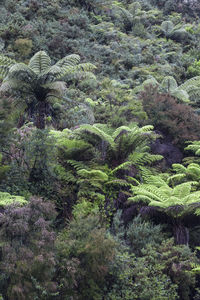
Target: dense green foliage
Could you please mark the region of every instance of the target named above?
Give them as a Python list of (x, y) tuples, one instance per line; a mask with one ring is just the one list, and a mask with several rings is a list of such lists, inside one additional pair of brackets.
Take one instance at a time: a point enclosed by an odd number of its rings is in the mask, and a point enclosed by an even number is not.
[(200, 63), (199, 46), (200, 42), (199, 1), (169, 0), (17, 0), (1, 0), (0, 5), (0, 255), (0, 299), (7, 300), (179, 300), (200, 299), (199, 255), (200, 241)]

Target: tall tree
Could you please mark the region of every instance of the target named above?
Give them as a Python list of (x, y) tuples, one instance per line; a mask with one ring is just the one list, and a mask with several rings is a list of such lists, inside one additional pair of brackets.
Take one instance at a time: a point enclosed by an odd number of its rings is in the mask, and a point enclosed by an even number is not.
[[(53, 104), (63, 97), (66, 87), (64, 79), (82, 74), (95, 68), (95, 66), (89, 63), (84, 63), (80, 64), (80, 59), (79, 55), (73, 54), (66, 56), (55, 64), (51, 66), (51, 60), (47, 53), (43, 51), (39, 51), (31, 58), (28, 65), (22, 63), (18, 63), (14, 60), (0, 54), (0, 78), (3, 79), (3, 83), (0, 88), (0, 93), (6, 92), (10, 90), (20, 100), (19, 103), (27, 114), (29, 119), (32, 119), (37, 128), (41, 129), (45, 129), (45, 118), (52, 115), (53, 111)], [(21, 123), (25, 122), (22, 117)]]

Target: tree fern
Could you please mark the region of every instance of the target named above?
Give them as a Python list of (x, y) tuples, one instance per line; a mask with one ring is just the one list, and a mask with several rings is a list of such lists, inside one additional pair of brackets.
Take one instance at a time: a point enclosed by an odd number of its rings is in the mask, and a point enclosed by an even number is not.
[(198, 102), (200, 98), (200, 76), (196, 76), (188, 80), (181, 85), (180, 84), (179, 89), (184, 90), (188, 93), (189, 96), (191, 101)]
[[(155, 206), (159, 209), (164, 208), (166, 213), (170, 215), (175, 218), (182, 217), (187, 213), (187, 207), (189, 210), (189, 206), (193, 204), (200, 206), (200, 191), (192, 192), (192, 182), (187, 182), (178, 185), (173, 188), (170, 187), (165, 184), (159, 187), (155, 185), (141, 184), (140, 186), (132, 187), (132, 190), (135, 195), (139, 197), (135, 198), (135, 196), (129, 198), (130, 201), (140, 201), (140, 195), (148, 197), (149, 201), (149, 206)], [(196, 206), (190, 208), (195, 212)], [(175, 206), (180, 209), (169, 209)]]
[[(95, 66), (89, 63), (80, 64), (80, 57), (75, 54), (69, 55), (58, 61), (55, 65), (51, 66), (51, 59), (45, 51), (39, 51), (31, 58), (29, 64), (18, 63), (2, 55), (0, 57), (0, 76), (4, 79), (0, 91), (4, 93), (9, 90), (11, 92), (17, 93), (22, 101), (26, 102), (27, 106), (26, 107), (27, 114), (38, 128), (43, 129), (45, 126), (45, 119), (48, 114), (54, 110), (52, 104), (55, 104), (55, 100), (56, 98), (58, 103), (64, 96), (67, 87), (62, 83), (58, 81), (61, 79), (65, 81), (65, 77), (75, 77), (79, 80), (85, 74), (94, 70)], [(54, 113), (51, 114), (53, 118)]]
[(181, 86), (178, 86), (176, 81), (174, 77), (170, 76), (165, 76), (160, 84), (153, 76), (151, 79), (149, 79), (145, 80), (141, 85), (136, 87), (133, 91), (136, 93), (143, 91), (144, 91), (146, 86), (156, 86), (158, 87), (158, 91), (168, 93), (182, 102), (189, 102), (189, 97), (190, 97), (188, 93), (181, 84)]
[(179, 42), (183, 41), (189, 37), (189, 35), (187, 31), (185, 29), (181, 24), (177, 24), (176, 26), (170, 21), (166, 20), (168, 21), (163, 21), (161, 24), (161, 29), (162, 33), (166, 36), (167, 39), (170, 38), (175, 40)]
[(200, 191), (192, 191), (192, 185), (196, 182), (187, 182), (179, 184), (174, 187), (170, 187), (161, 177), (159, 180), (159, 176), (152, 176), (149, 180), (150, 184), (141, 184), (138, 186), (132, 186), (133, 196), (129, 198), (130, 201), (137, 202), (143, 202), (149, 206), (166, 213), (173, 221), (176, 241), (178, 243), (188, 243), (188, 232), (183, 224), (184, 220), (184, 217), (190, 214), (198, 213), (197, 208), (200, 207)]

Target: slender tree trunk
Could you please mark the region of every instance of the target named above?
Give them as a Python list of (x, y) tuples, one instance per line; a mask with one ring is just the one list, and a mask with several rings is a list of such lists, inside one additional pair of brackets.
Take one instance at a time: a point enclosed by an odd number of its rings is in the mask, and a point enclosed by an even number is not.
[(45, 129), (45, 112), (46, 106), (45, 101), (39, 101), (37, 109), (36, 121), (35, 124), (38, 129)]
[(189, 241), (189, 232), (188, 228), (184, 226), (181, 222), (176, 222), (174, 225), (174, 235), (175, 243), (178, 245), (188, 245)]

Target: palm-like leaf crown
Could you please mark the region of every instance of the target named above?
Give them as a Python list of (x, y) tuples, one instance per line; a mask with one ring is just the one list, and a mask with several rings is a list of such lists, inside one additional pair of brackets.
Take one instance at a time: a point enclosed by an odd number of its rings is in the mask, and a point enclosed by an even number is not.
[(190, 100), (194, 103), (199, 103), (200, 99), (200, 76), (196, 76), (188, 80), (181, 85), (180, 84), (179, 89), (185, 90), (188, 94), (190, 98)]
[(200, 207), (200, 191), (192, 191), (193, 187), (192, 187), (195, 182), (187, 182), (179, 184), (174, 187), (170, 187), (166, 181), (161, 178), (161, 176), (150, 176), (146, 183), (135, 186), (132, 187), (132, 191), (134, 196), (129, 198), (130, 201), (137, 202), (143, 202), (152, 207), (152, 206), (167, 213), (170, 216), (174, 218), (184, 217), (186, 214), (198, 211), (198, 207)]
[(51, 65), (51, 59), (45, 51), (39, 51), (31, 58), (29, 64), (19, 63), (2, 55), (0, 57), (0, 79), (4, 79), (0, 88), (0, 92), (4, 92), (9, 90), (14, 93), (21, 100), (15, 103), (20, 105), (20, 110), (28, 111), (28, 118), (32, 120), (33, 119), (38, 128), (45, 128), (45, 116), (51, 114), (53, 104), (63, 98), (66, 88), (65, 81), (74, 78), (79, 78), (91, 71), (94, 70), (95, 66), (89, 63), (84, 63), (80, 64), (80, 59), (79, 55), (73, 54), (66, 56), (53, 65)]
[(83, 125), (75, 131), (75, 135), (85, 140), (89, 143), (98, 148), (102, 154), (101, 157), (112, 165), (115, 160), (114, 166), (117, 162), (118, 166), (113, 170), (113, 174), (114, 173), (121, 169), (129, 169), (133, 165), (142, 166), (162, 159), (162, 156), (158, 155), (153, 155), (149, 153), (149, 148), (148, 143), (157, 137), (152, 131), (153, 127), (149, 125), (144, 127), (140, 128), (134, 124), (130, 127), (126, 126), (122, 126), (114, 130), (109, 128), (105, 125), (101, 124), (95, 124), (93, 125)]
[(89, 63), (79, 64), (80, 60), (79, 55), (73, 54), (67, 56), (60, 60), (55, 64), (51, 67), (51, 60), (45, 51), (39, 51), (31, 58), (29, 64), (27, 65), (23, 63), (17, 63), (13, 60), (2, 55), (0, 57), (0, 78), (4, 80), (4, 82), (9, 82), (12, 88), (15, 88), (13, 80), (17, 80), (17, 85), (19, 80), (21, 81), (24, 80), (28, 86), (31, 91), (35, 84), (39, 85), (38, 84), (42, 85), (51, 83), (62, 79), (71, 73), (85, 72), (89, 71), (94, 70), (95, 66)]
[(9, 88), (17, 90), (25, 91), (28, 93), (35, 93), (37, 89), (41, 88), (52, 91), (54, 90), (58, 91), (58, 86), (52, 85), (54, 83), (62, 79), (66, 76), (70, 76), (70, 74), (76, 74), (77, 76), (83, 72), (91, 71), (96, 67), (89, 63), (79, 64), (80, 60), (79, 55), (73, 54), (66, 56), (60, 60), (55, 64), (51, 67), (51, 60), (45, 51), (39, 51), (31, 58), (29, 64), (27, 65), (23, 63), (17, 63), (13, 60), (4, 56), (0, 56), (0, 78), (3, 79), (3, 85), (1, 86), (1, 90), (7, 89)]

